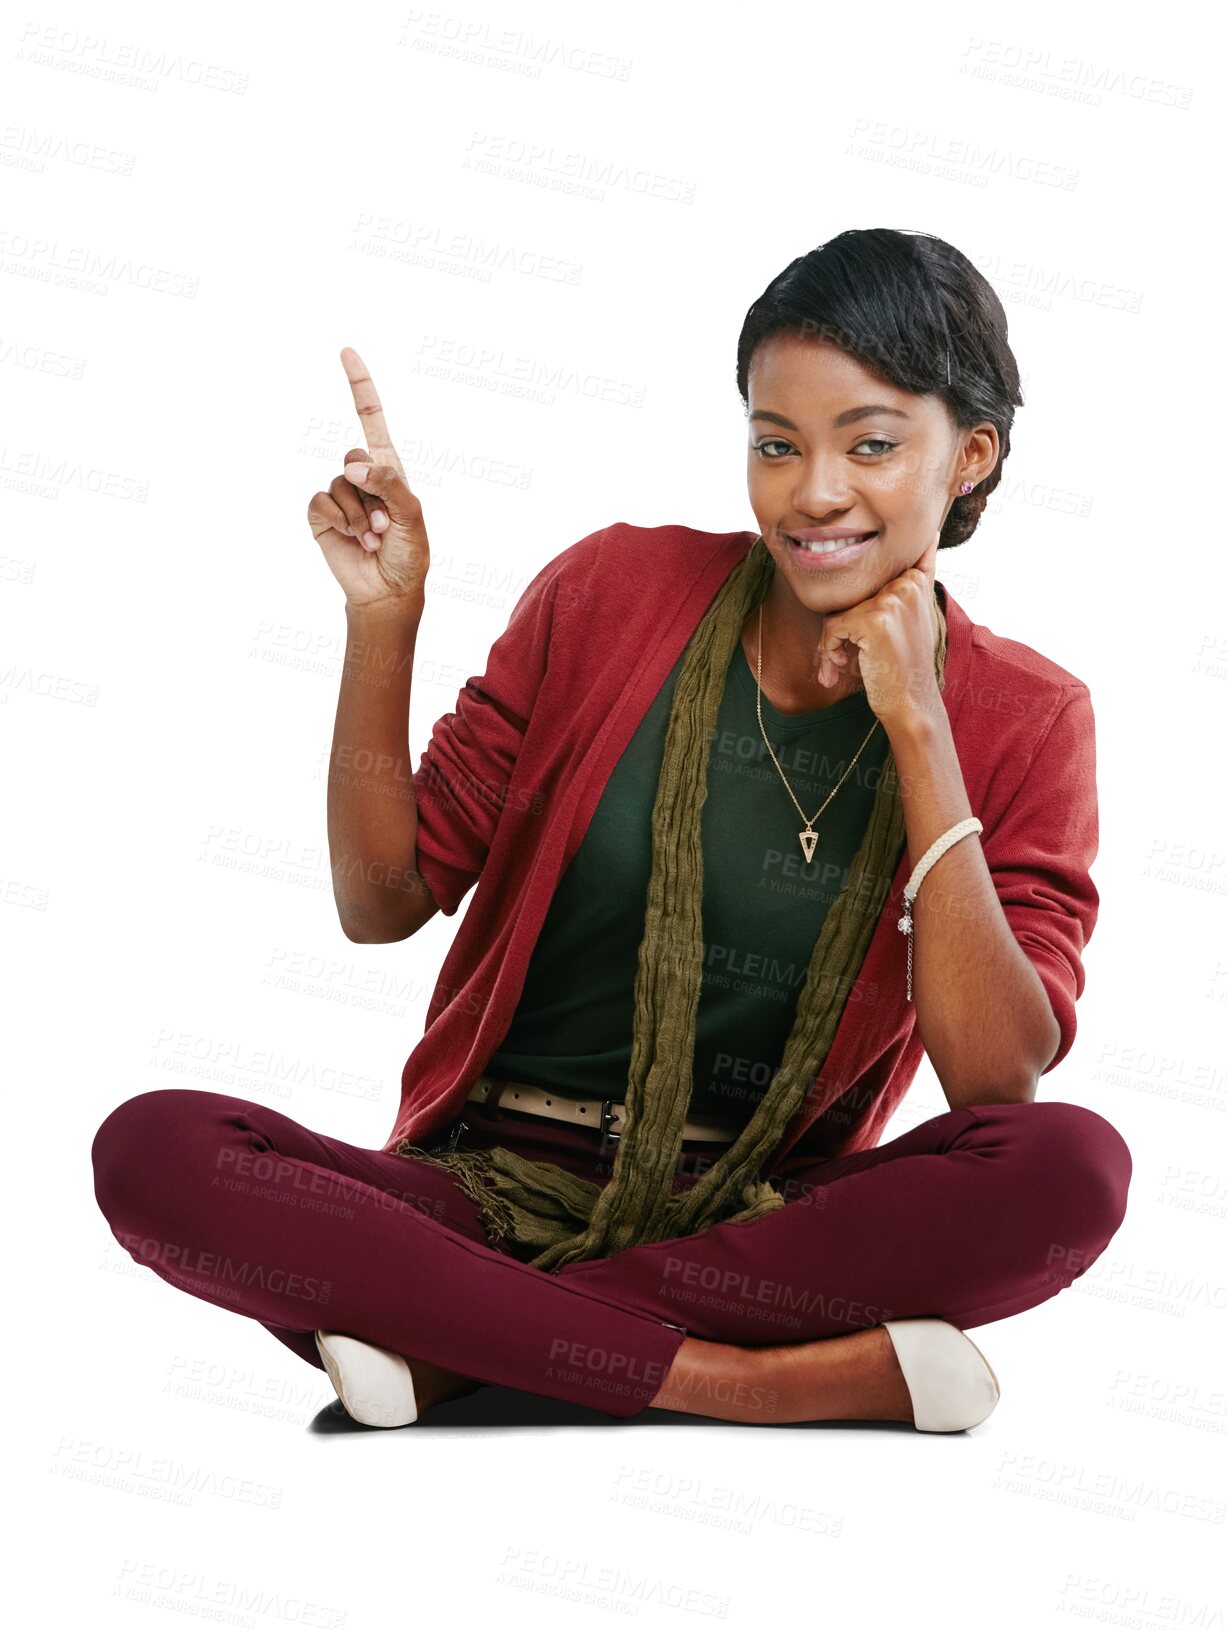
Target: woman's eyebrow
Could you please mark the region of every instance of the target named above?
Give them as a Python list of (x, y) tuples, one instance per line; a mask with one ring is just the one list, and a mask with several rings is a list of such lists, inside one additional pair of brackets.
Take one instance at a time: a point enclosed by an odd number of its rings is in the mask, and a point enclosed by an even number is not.
[[(876, 414), (886, 414), (906, 419), (912, 417), (902, 410), (883, 404), (871, 404), (844, 411), (832, 420), (832, 428), (841, 428), (862, 418)], [(796, 431), (798, 427), (782, 415), (763, 409), (756, 409), (749, 417), (751, 422), (756, 419), (764, 419), (784, 428)]]

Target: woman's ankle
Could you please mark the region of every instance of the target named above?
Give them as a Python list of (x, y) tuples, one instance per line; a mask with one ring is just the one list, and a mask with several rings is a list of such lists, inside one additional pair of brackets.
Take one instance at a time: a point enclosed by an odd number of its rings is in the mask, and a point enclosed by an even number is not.
[(912, 1421), (912, 1404), (887, 1331), (878, 1326), (840, 1336), (793, 1344), (754, 1348), (711, 1342), (688, 1336), (678, 1349), (667, 1377), (649, 1406), (748, 1424), (768, 1424), (815, 1420), (863, 1419)]
[(419, 1414), (442, 1403), (454, 1400), (480, 1389), (485, 1383), (410, 1355), (404, 1355), (412, 1376)]
[(777, 1398), (770, 1387), (763, 1384), (763, 1355), (764, 1350), (708, 1341), (688, 1335), (678, 1348), (668, 1374), (649, 1407), (749, 1424), (773, 1419)]

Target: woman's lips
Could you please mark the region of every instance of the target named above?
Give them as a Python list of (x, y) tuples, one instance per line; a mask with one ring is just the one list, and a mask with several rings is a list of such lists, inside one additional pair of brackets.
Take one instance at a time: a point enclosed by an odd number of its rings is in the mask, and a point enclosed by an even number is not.
[(791, 557), (801, 568), (818, 571), (836, 569), (852, 563), (860, 558), (879, 534), (875, 531), (859, 541), (851, 541), (836, 548), (825, 545), (817, 549), (807, 549), (788, 536), (788, 549)]

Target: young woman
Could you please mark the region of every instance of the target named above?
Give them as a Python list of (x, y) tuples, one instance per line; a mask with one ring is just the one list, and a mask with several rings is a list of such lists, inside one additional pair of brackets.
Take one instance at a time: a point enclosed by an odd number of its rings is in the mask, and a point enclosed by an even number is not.
[[(487, 660), (434, 730), (415, 775), (406, 746), (411, 670), (430, 566), (427, 535), (360, 357), (341, 352), (368, 439), (307, 514), (346, 599), (348, 640), (330, 772), (329, 829), (338, 915), (351, 941), (401, 941), (477, 887), (441, 969), (424, 1034), (405, 1065), (397, 1124), (379, 1150), (345, 1144), (256, 1101), (183, 1088), (140, 1093), (112, 1110), (93, 1140), (96, 1196), (118, 1241), (171, 1285), (254, 1319), (327, 1374), (356, 1420), (396, 1426), (486, 1382), (504, 1384), (627, 1417), (656, 1406), (740, 1422), (894, 1418), (934, 1432), (975, 1426), (997, 1403), (998, 1380), (964, 1330), (1037, 1306), (1087, 1271), (1122, 1223), (1132, 1167), (1127, 1145), (1096, 1111), (1036, 1096), (1040, 1078), (1069, 1052), (1099, 896), (1088, 872), (1098, 846), (1093, 713), (1086, 684), (1028, 646), (975, 624), (935, 575), (936, 553), (967, 541), (1000, 478), (1020, 393), (1001, 303), (962, 253), (922, 233), (848, 231), (787, 266), (746, 314), (736, 368), (749, 428), (749, 495), (758, 533), (612, 524), (567, 548), (536, 573)], [(950, 1108), (883, 1143), (880, 1136), (927, 1052)]]

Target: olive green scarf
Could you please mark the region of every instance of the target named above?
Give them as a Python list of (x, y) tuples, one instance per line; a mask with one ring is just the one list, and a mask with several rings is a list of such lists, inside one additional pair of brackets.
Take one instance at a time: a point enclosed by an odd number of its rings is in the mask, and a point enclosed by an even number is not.
[[(672, 1193), (692, 1085), (696, 1022), (703, 968), (701, 812), (706, 798), (708, 760), (728, 670), (747, 618), (766, 596), (775, 564), (760, 536), (721, 587), (687, 645), (672, 704), (652, 822), (652, 864), (635, 987), (634, 1027), (624, 1117), (611, 1176), (603, 1187), (548, 1162), (529, 1160), (506, 1148), (436, 1154), (403, 1140), (394, 1152), (448, 1168), (477, 1205), (491, 1240), (509, 1239), (520, 1257), (548, 1272), (570, 1262), (614, 1255), (628, 1247), (700, 1232), (719, 1221), (748, 1221), (785, 1204), (782, 1194), (759, 1176), (825, 1060), (907, 841), (893, 752), (887, 755), (866, 830), (844, 887), (829, 909), (816, 942), (779, 1069), (742, 1132), (688, 1191)], [(947, 626), (935, 593), (938, 628), (934, 670), (943, 687)], [(781, 821), (793, 818), (782, 799)]]

